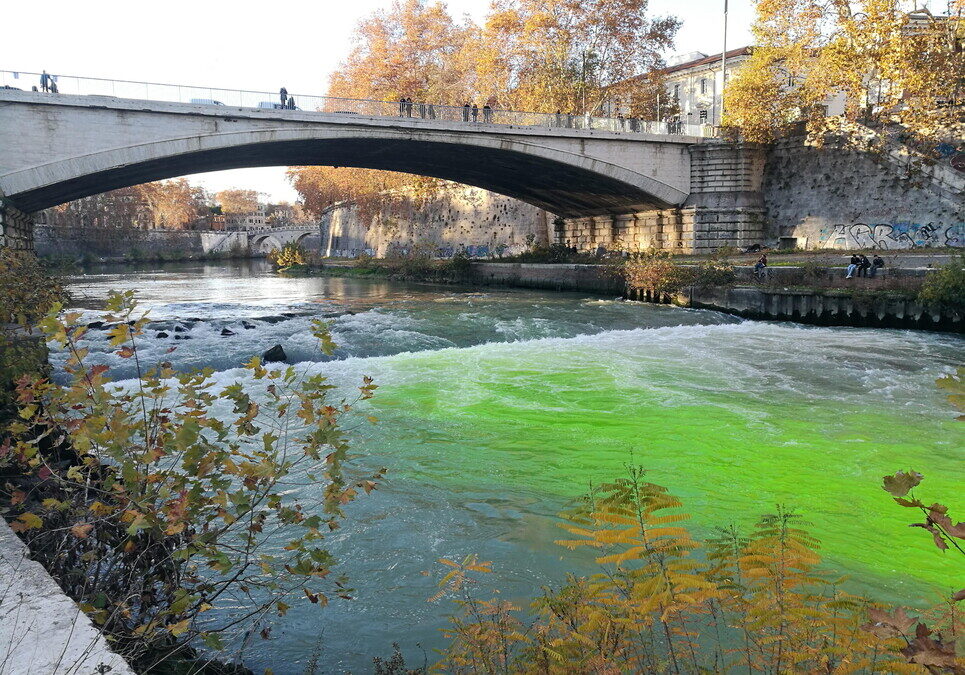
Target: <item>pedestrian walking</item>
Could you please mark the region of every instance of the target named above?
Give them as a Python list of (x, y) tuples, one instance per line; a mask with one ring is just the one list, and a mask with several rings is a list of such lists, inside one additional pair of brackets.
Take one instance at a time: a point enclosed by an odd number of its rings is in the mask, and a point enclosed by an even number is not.
[(288, 92), (284, 86), (280, 88), (279, 94), (282, 109), (286, 107), (288, 99)]
[(618, 113), (617, 118), (620, 132), (621, 131), (625, 131), (625, 119), (622, 113)]
[(472, 106), (471, 111), (472, 119), (473, 123), (478, 121), (478, 117), (479, 111), (478, 106), (474, 103)]
[(485, 123), (492, 123), (493, 118), (492, 113), (492, 107), (488, 103), (483, 106), (483, 117)]
[(876, 253), (873, 258), (871, 263), (871, 267), (869, 271), (871, 277), (875, 277), (879, 269), (883, 268), (885, 264), (882, 258)]
[(470, 106), (469, 102), (465, 102), (463, 108), (463, 121), (468, 123), (470, 115)]

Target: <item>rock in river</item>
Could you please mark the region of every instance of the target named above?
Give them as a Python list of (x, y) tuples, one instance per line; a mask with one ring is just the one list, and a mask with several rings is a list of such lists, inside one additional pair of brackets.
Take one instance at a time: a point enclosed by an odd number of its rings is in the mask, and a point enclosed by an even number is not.
[(262, 358), (264, 362), (283, 362), (287, 360), (287, 356), (283, 348), (280, 344), (277, 344), (263, 353)]

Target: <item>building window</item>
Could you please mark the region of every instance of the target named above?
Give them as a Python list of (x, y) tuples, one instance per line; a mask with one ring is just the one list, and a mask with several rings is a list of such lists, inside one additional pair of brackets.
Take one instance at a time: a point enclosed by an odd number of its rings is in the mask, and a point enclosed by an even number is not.
[(708, 111), (705, 109), (699, 111), (699, 120), (702, 124), (707, 122), (708, 116)]
[(706, 91), (706, 78), (702, 78), (700, 81), (700, 93), (705, 95)]
[(679, 103), (680, 93), (680, 85), (675, 83), (674, 88), (674, 97)]

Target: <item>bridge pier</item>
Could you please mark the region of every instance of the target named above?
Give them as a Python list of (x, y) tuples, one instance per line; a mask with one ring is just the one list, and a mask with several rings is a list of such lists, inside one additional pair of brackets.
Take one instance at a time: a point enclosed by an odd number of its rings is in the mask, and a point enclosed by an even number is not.
[(570, 218), (554, 230), (555, 243), (572, 245), (583, 251), (594, 251), (601, 245), (608, 250), (638, 251), (653, 248), (685, 253), (708, 253), (725, 246), (744, 247), (763, 242), (765, 212), (762, 188), (765, 154), (761, 145), (746, 143), (706, 143), (689, 146), (690, 155), (691, 191), (685, 203), (679, 207), (625, 214)]
[(34, 251), (34, 236), (33, 232), (34, 222), (32, 214), (26, 213), (15, 207), (12, 202), (0, 195), (0, 247), (7, 247), (15, 250)]

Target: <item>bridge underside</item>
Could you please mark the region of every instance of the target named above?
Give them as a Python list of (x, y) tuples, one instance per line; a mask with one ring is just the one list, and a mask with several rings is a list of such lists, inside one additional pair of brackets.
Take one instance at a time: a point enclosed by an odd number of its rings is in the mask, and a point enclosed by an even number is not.
[(610, 214), (626, 214), (679, 205), (678, 201), (665, 197), (677, 191), (651, 179), (632, 174), (667, 190), (663, 199), (631, 182), (611, 177), (602, 172), (506, 148), (426, 141), (409, 138), (380, 138), (348, 137), (342, 138), (286, 140), (221, 147), (152, 158), (79, 174), (38, 187), (7, 195), (21, 210), (31, 212), (113, 189), (194, 173), (249, 167), (307, 165), (339, 166), (389, 170), (435, 177), (475, 186), (522, 200), (564, 217), (582, 217)]

